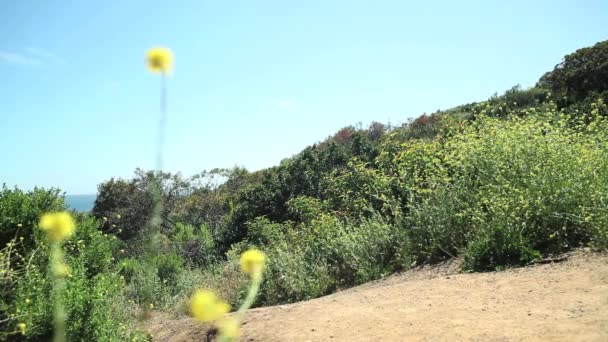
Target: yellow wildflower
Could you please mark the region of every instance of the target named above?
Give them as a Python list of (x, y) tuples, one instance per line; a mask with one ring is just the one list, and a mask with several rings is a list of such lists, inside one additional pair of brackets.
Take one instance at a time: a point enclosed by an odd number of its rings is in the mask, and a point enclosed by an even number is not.
[(240, 335), (240, 325), (238, 321), (233, 317), (228, 317), (221, 320), (217, 323), (220, 335), (223, 339), (231, 341), (237, 339)]
[(265, 261), (265, 257), (264, 253), (258, 250), (254, 249), (250, 249), (242, 254), (240, 258), (240, 262), (241, 270), (252, 277), (256, 277), (261, 275), (261, 271), (263, 270)]
[(117, 219), (121, 219), (121, 215), (119, 214), (116, 215)]
[(17, 326), (19, 329), (22, 335), (25, 335), (26, 329), (26, 324), (24, 323), (18, 323)]
[(147, 51), (147, 61), (150, 71), (158, 73), (163, 73), (165, 74), (170, 73), (172, 66), (173, 59), (173, 55), (170, 49), (159, 47), (151, 49)]
[(194, 294), (191, 299), (190, 307), (192, 315), (197, 319), (203, 322), (214, 321), (230, 311), (230, 305), (218, 298), (212, 291), (202, 289), (198, 289)]
[(26, 298), (25, 301), (26, 304), (30, 304), (31, 302), (32, 301), (28, 298)]
[(70, 236), (74, 233), (75, 227), (75, 223), (71, 215), (67, 212), (58, 212), (54, 213), (48, 213), (43, 215), (40, 220), (39, 225), (42, 230), (46, 232), (50, 240), (54, 242), (59, 242)]
[(53, 272), (56, 276), (60, 277), (64, 277), (69, 275), (71, 271), (69, 267), (69, 266), (64, 263), (58, 263), (53, 266)]
[(149, 306), (150, 309), (153, 309), (154, 308), (154, 304), (152, 303), (150, 303)]
[(23, 226), (20, 222), (18, 225), (17, 223), (17, 227), (20, 228)]

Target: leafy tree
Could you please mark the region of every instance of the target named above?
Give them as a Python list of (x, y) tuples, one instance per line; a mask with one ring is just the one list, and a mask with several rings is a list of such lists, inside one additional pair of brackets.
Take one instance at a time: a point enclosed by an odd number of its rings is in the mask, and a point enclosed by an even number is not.
[(66, 210), (66, 206), (64, 202), (64, 198), (60, 190), (53, 188), (49, 189), (35, 188), (30, 191), (23, 191), (17, 188), (9, 189), (4, 183), (0, 192), (0, 248), (3, 248), (12, 238), (23, 237), (26, 244), (31, 245), (34, 236), (32, 232), (37, 225), (41, 215), (46, 212), (61, 211)]
[(155, 181), (160, 184), (163, 207), (162, 215), (163, 221), (163, 230), (170, 230), (174, 223), (172, 215), (181, 198), (191, 193), (190, 183), (177, 174), (136, 169), (134, 178), (130, 180), (113, 179), (98, 186), (98, 195), (92, 213), (96, 217), (104, 220), (103, 231), (114, 233), (126, 240), (137, 237), (142, 233), (150, 218), (153, 200), (151, 189)]
[(565, 56), (563, 61), (554, 68), (554, 70), (543, 75), (538, 84), (539, 86), (547, 88), (551, 90), (556, 100), (563, 105), (567, 105), (584, 99), (592, 93), (601, 93), (608, 90), (608, 41), (602, 41), (593, 46), (580, 49), (571, 54)]

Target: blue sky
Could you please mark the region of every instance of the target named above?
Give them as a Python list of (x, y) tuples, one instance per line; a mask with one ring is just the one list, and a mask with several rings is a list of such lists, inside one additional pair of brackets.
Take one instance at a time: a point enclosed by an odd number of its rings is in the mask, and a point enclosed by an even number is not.
[(191, 175), (204, 169), (241, 165), (253, 170), (275, 165), (312, 143), (319, 141), (346, 125), (376, 121), (398, 124), (418, 115), (472, 101), (483, 100), (514, 85), (529, 86), (561, 60), (565, 54), (608, 38), (608, 1), (330, 1), (155, 1), (151, 0), (61, 1), (22, 0), (5, 2), (0, 13), (0, 91), (2, 106), (0, 113), (0, 181), (26, 189), (36, 186), (58, 187), (72, 194), (95, 193), (97, 184), (112, 177), (130, 177), (136, 167), (154, 168), (158, 114), (159, 77), (147, 72), (144, 62), (145, 50), (158, 45), (170, 47), (175, 53), (175, 72), (169, 82), (169, 115), (164, 169)]

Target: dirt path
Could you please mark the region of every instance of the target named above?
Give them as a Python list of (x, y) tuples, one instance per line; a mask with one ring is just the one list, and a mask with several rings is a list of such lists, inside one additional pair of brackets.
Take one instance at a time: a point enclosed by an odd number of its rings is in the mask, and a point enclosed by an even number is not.
[[(456, 262), (407, 272), (321, 298), (293, 304), (249, 310), (240, 341), (604, 341), (608, 341), (608, 256), (579, 251), (570, 255), (566, 261), (493, 273), (457, 274), (458, 266)], [(187, 318), (172, 320), (157, 316), (146, 324), (157, 341), (204, 341), (206, 333), (200, 325)]]

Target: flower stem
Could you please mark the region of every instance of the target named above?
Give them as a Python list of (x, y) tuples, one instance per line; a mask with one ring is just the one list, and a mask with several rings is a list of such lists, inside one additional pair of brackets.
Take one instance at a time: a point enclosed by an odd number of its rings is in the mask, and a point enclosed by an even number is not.
[(65, 326), (66, 314), (61, 297), (65, 287), (65, 281), (62, 275), (57, 274), (56, 269), (63, 264), (63, 253), (59, 242), (53, 242), (51, 245), (51, 250), (50, 271), (53, 277), (54, 312), (53, 316), (55, 325), (53, 341), (56, 342), (65, 342)]
[(157, 143), (157, 154), (156, 167), (157, 171), (161, 171), (163, 167), (163, 153), (165, 141), (165, 133), (167, 122), (167, 78), (165, 72), (161, 72), (160, 101), (160, 107), (161, 115), (159, 121)]
[(161, 74), (160, 97), (160, 115), (157, 140), (156, 171), (150, 185), (150, 191), (152, 198), (152, 211), (150, 221), (148, 225), (146, 245), (145, 244), (146, 265), (144, 270), (146, 282), (144, 286), (143, 311), (144, 318), (148, 318), (154, 299), (154, 287), (153, 280), (156, 276), (157, 270), (154, 264), (154, 260), (158, 253), (159, 238), (162, 222), (163, 201), (162, 194), (162, 183), (161, 185), (163, 162), (163, 153), (165, 141), (165, 134), (167, 119), (167, 76), (164, 70)]
[(262, 279), (261, 274), (261, 270), (257, 271), (252, 278), (252, 282), (247, 295), (243, 303), (237, 312), (237, 319), (239, 323), (242, 323), (244, 317), (245, 311), (249, 309), (253, 304), (255, 300), (261, 284)]

